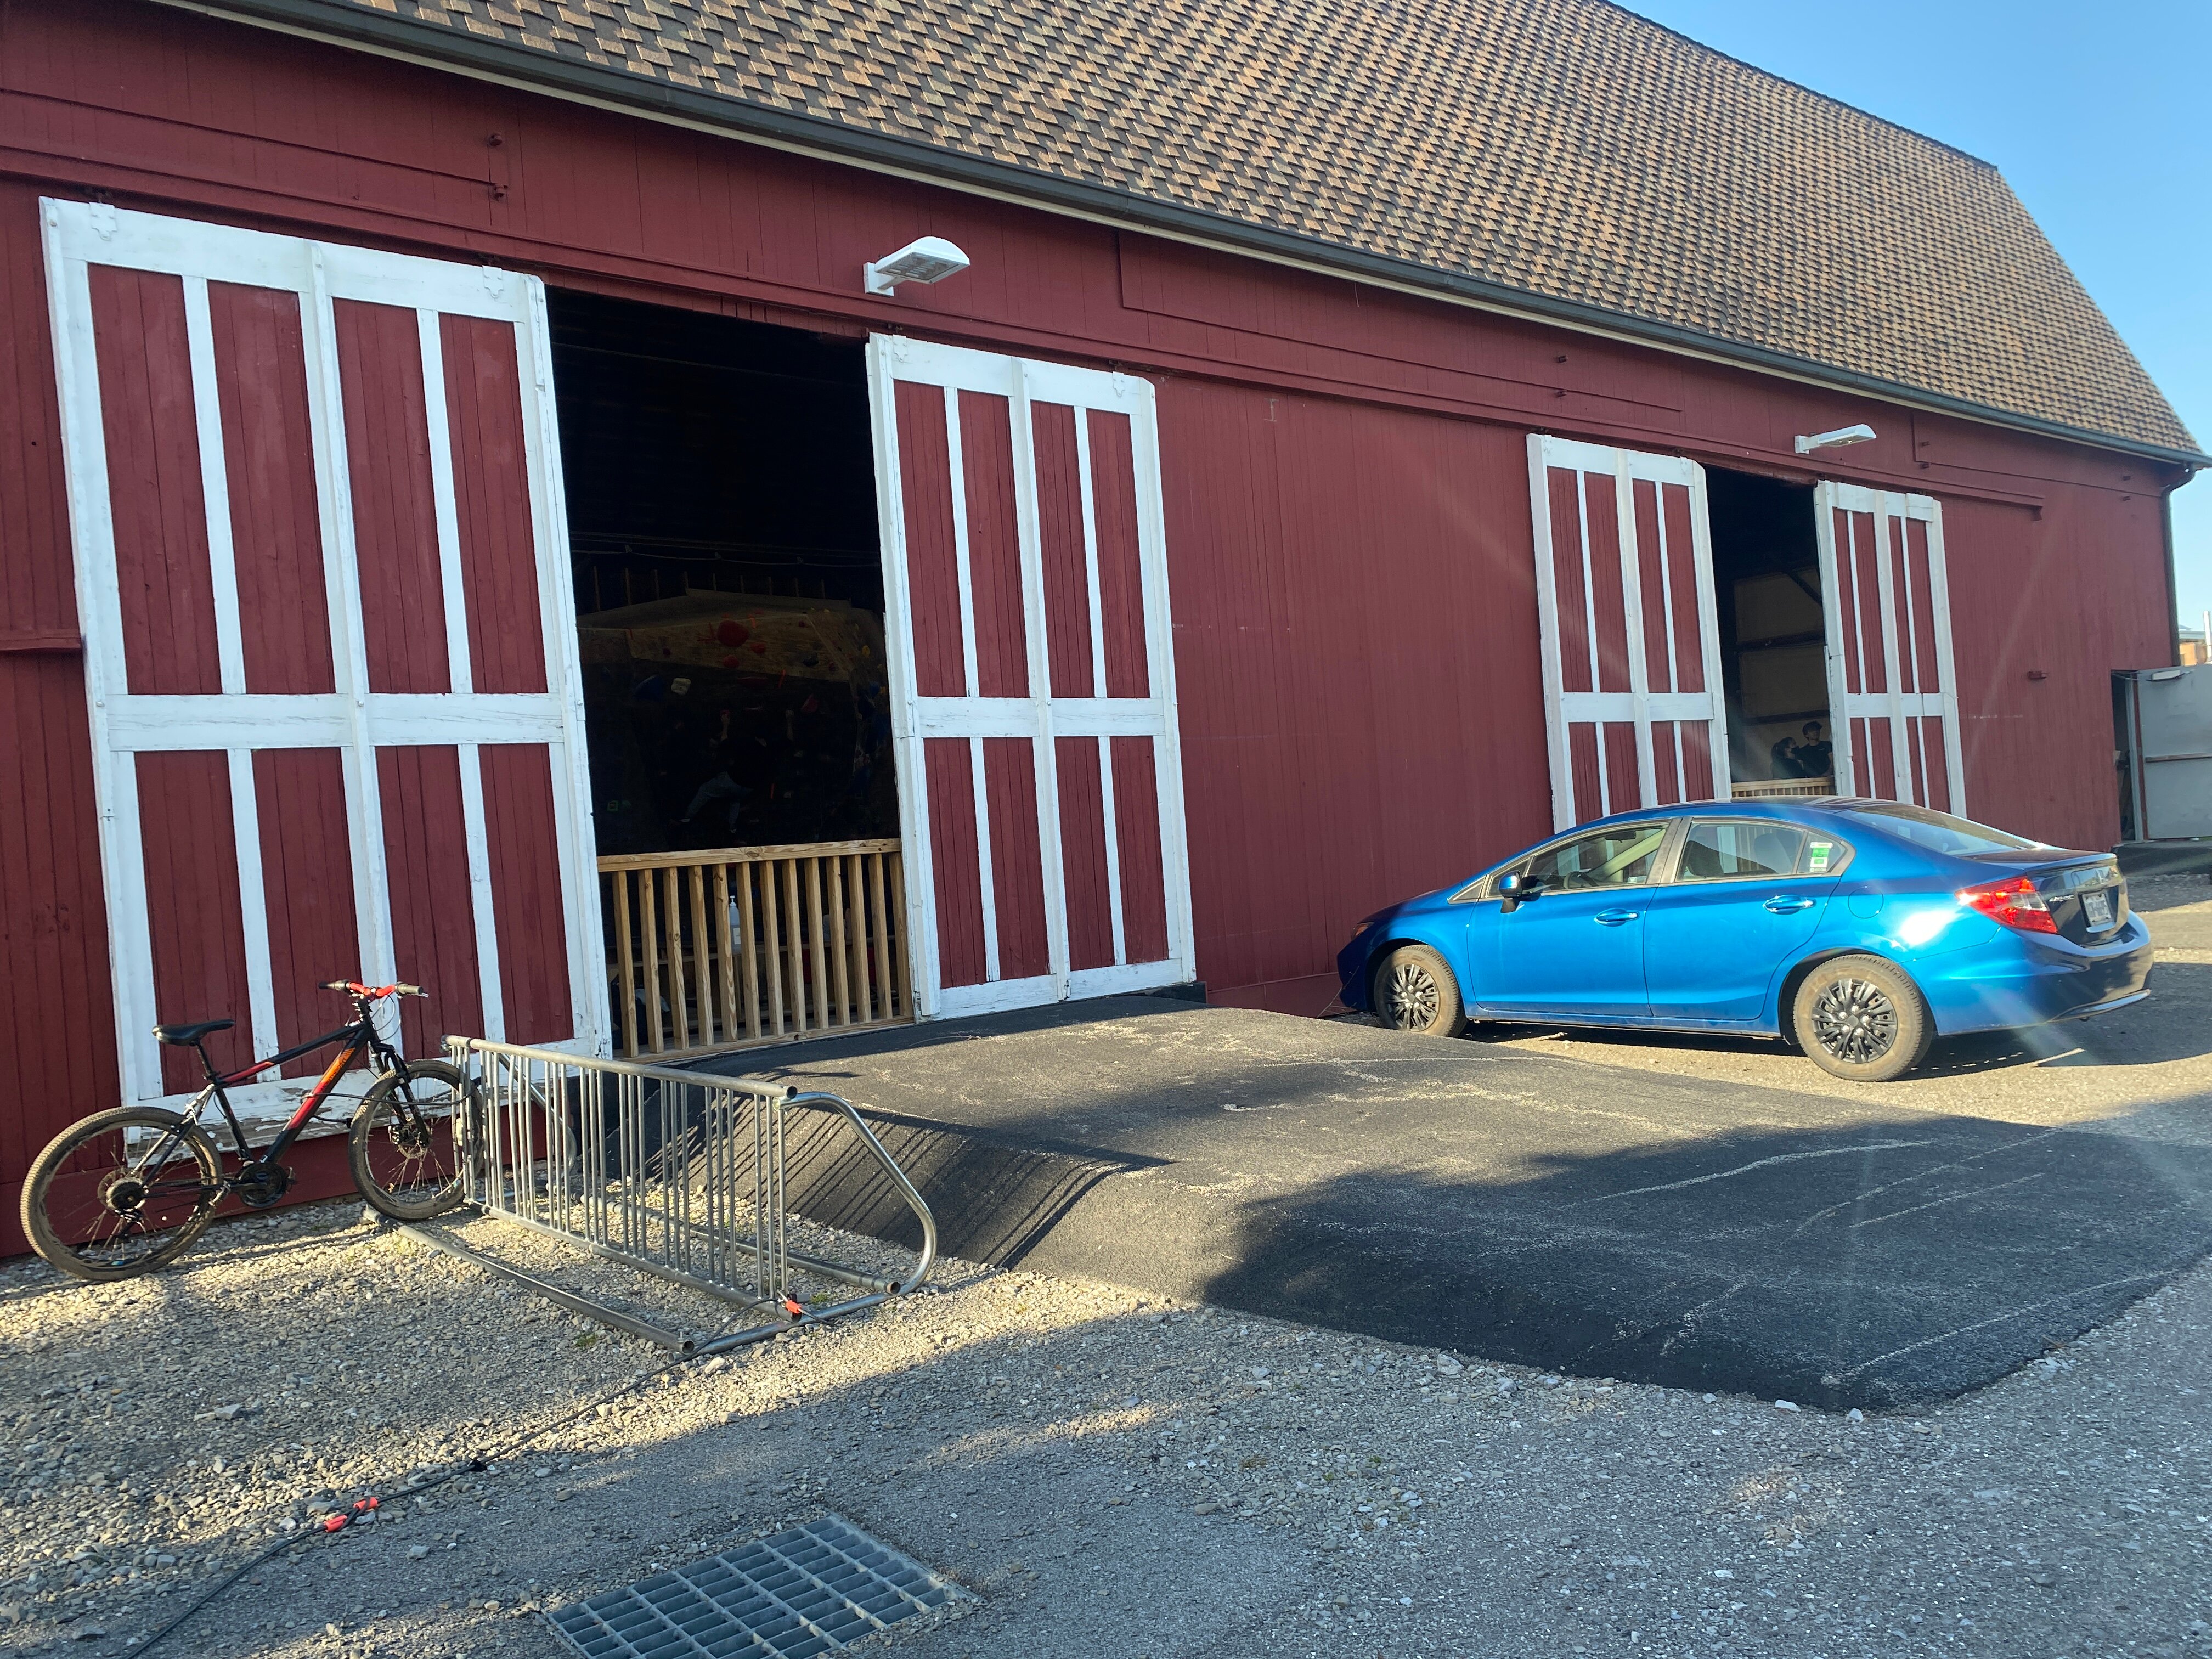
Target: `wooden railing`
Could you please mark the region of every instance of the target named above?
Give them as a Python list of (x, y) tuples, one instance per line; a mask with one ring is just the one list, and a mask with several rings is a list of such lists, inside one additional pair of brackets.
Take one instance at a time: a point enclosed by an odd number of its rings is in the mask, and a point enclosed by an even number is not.
[(736, 1048), (817, 1032), (854, 1029), (909, 1018), (900, 842), (886, 839), (605, 857), (599, 860), (609, 949), (608, 964), (620, 1050), (627, 1057)]
[(1834, 781), (1832, 775), (1816, 778), (1788, 778), (1762, 781), (1741, 781), (1732, 784), (1731, 797), (1737, 800), (1833, 796)]

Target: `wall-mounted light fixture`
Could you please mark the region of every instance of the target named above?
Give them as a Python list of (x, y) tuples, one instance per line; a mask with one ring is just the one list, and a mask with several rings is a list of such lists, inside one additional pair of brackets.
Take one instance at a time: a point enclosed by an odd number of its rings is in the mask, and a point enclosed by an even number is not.
[(890, 295), (900, 283), (933, 284), (968, 269), (970, 262), (964, 252), (946, 239), (924, 235), (881, 260), (863, 264), (865, 291), (872, 294)]
[(1873, 441), (1877, 435), (1870, 425), (1861, 423), (1809, 436), (1799, 435), (1794, 439), (1796, 453), (1806, 455), (1820, 451)]

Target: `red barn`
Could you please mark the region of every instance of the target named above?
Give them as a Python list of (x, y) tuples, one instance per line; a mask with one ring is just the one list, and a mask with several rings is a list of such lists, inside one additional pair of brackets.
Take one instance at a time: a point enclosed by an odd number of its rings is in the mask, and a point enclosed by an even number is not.
[[(2173, 654), (2166, 496), (2207, 459), (1991, 167), (1590, 0), (1341, 3), (813, 0), (17, 0), (0, 12), (0, 234), (9, 398), (0, 409), (0, 1023), (17, 1081), (0, 1121), (0, 1182), (77, 1115), (190, 1088), (155, 1019), (235, 1014), (217, 1057), (244, 1062), (328, 1023), (316, 981), (356, 974), (434, 988), (410, 1030), (663, 1054), (1200, 980), (1217, 1000), (1318, 1012), (1346, 925), (1377, 902), (1454, 878), (1554, 826), (1645, 802), (1827, 787), (1923, 801), (2081, 847), (2117, 838), (2108, 673)], [(878, 264), (924, 237), (957, 245), (934, 269)]]

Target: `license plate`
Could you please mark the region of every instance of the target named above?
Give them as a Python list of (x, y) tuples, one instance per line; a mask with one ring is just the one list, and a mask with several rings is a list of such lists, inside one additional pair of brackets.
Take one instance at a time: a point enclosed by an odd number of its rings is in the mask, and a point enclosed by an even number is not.
[(2109, 888), (2085, 891), (2081, 896), (2085, 920), (2090, 931), (2100, 931), (2112, 926), (2114, 914), (2112, 891)]

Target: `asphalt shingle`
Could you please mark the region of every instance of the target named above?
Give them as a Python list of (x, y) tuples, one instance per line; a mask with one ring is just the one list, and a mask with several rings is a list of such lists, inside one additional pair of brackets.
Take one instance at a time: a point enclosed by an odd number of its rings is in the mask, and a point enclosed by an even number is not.
[(385, 0), (316, 0), (332, 9), (396, 15), (434, 44), (459, 20), (534, 63), (550, 55), (599, 67), (613, 97), (653, 81), (880, 135), (1584, 306), (2027, 417), (2149, 445), (2194, 451), (2191, 434), (1999, 173), (1985, 162), (1732, 59), (1600, 0), (668, 0), (582, 6), (443, 0), (439, 11)]

